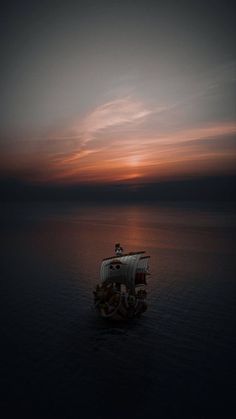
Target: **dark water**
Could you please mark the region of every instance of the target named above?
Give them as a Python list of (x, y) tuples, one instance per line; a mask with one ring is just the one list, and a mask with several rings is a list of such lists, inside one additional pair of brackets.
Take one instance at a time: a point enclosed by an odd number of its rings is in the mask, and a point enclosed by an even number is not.
[[(83, 206), (67, 204), (2, 205), (1, 214), (1, 260), (0, 269), (1, 321), (1, 388), (0, 398), (1, 417), (60, 418), (155, 418), (178, 417), (198, 418), (235, 417), (235, 380), (234, 369), (235, 348), (234, 321), (236, 249), (234, 242), (236, 226), (236, 215), (231, 208), (222, 208), (158, 206)], [(151, 277), (149, 281), (149, 309), (141, 319), (124, 324), (111, 324), (98, 319), (92, 309), (92, 289), (98, 278), (100, 259), (112, 254), (114, 242), (121, 242), (126, 251), (145, 250), (151, 255)]]

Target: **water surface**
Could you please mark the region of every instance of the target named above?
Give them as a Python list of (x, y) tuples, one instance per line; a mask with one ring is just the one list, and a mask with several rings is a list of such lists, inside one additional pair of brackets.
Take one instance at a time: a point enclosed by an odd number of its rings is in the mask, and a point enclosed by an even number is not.
[[(231, 208), (218, 205), (211, 209), (205, 206), (143, 205), (104, 206), (69, 204), (10, 204), (1, 206), (1, 262), (0, 271), (1, 319), (1, 409), (3, 417), (68, 418), (86, 417), (99, 418), (148, 418), (184, 417), (193, 418), (232, 417), (235, 410), (233, 380), (235, 349), (234, 321), (236, 248), (235, 243), (236, 215)], [(120, 242), (126, 251), (145, 250), (151, 255), (151, 276), (149, 280), (149, 309), (141, 319), (114, 325), (97, 318), (92, 308), (92, 290), (99, 277), (99, 263), (102, 258), (112, 255), (114, 242)]]

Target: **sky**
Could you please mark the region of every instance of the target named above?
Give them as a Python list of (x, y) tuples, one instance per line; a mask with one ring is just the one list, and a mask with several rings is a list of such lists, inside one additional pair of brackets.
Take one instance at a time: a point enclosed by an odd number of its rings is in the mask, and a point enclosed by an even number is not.
[(143, 183), (191, 176), (208, 175), (235, 174), (236, 152), (235, 71), (236, 67), (235, 44), (235, 12), (233, 2), (229, 1), (111, 1), (21, 1), (3, 2), (0, 25), (1, 39), (1, 54), (0, 167), (0, 178), (13, 178), (43, 183), (89, 184), (130, 181)]

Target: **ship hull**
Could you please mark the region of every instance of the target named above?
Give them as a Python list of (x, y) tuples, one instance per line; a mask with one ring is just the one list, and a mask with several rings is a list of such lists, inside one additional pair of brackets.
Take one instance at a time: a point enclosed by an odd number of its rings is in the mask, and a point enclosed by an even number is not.
[(108, 319), (117, 320), (126, 320), (139, 317), (147, 310), (147, 305), (146, 300), (135, 295), (131, 295), (127, 293), (121, 293), (116, 291), (108, 298), (101, 297), (98, 293), (94, 292), (94, 305), (97, 313), (100, 317)]

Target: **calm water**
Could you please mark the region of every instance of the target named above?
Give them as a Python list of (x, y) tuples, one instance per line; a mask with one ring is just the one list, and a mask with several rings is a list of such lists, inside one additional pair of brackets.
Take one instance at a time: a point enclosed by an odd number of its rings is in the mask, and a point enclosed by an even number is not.
[[(192, 418), (233, 417), (235, 392), (234, 367), (235, 350), (234, 323), (236, 249), (234, 242), (236, 226), (236, 214), (229, 208), (185, 207), (165, 206), (82, 206), (69, 204), (6, 205), (1, 208), (0, 320), (1, 334), (1, 383), (0, 404), (2, 417), (59, 418), (147, 418), (185, 417)], [(149, 282), (149, 309), (141, 319), (124, 324), (111, 324), (98, 319), (92, 308), (92, 290), (98, 279), (100, 260), (112, 254), (114, 242), (120, 242), (126, 251), (145, 250), (151, 255), (151, 276)]]

